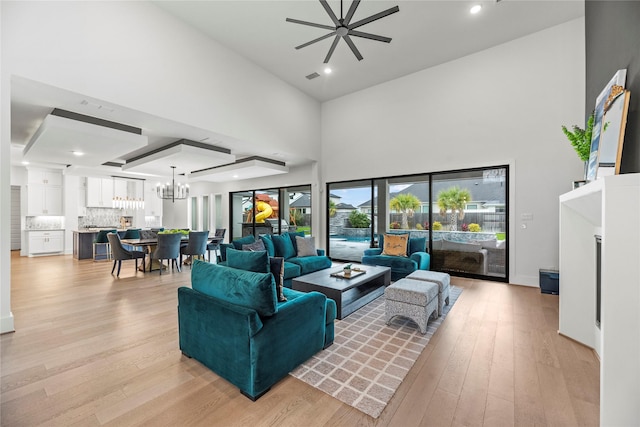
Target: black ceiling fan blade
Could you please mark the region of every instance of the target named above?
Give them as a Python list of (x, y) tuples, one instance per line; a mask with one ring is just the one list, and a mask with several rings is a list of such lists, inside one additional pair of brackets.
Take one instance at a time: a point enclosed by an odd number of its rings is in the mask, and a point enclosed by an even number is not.
[(286, 18), (286, 21), (289, 22), (304, 25), (320, 28), (330, 30), (335, 30), (335, 27), (334, 27), (327, 25), (320, 24), (308, 22), (290, 18)]
[(368, 33), (352, 30), (350, 30), (349, 33), (350, 36), (354, 36), (378, 41), (383, 42), (389, 43), (392, 39), (388, 37), (376, 35)]
[(351, 39), (349, 35), (348, 35), (343, 37), (343, 38), (354, 54), (359, 61), (363, 59), (363, 58), (359, 51)]
[(321, 4), (327, 13), (330, 17), (332, 21), (335, 25), (336, 27), (341, 26), (340, 22), (329, 5), (326, 0), (319, 0)]
[(349, 25), (348, 26), (349, 29), (354, 29), (374, 21), (382, 18), (399, 11), (399, 6), (394, 7), (378, 13)]
[(344, 19), (343, 24), (344, 25), (348, 25), (352, 18), (358, 6), (359, 6), (360, 0), (354, 0), (351, 5)]
[(334, 35), (336, 35), (336, 31), (334, 31), (325, 35), (303, 44), (295, 47), (295, 49), (299, 49), (303, 48), (312, 44), (330, 37)]
[(340, 36), (336, 35), (336, 36), (324, 61), (323, 61), (325, 64), (328, 63), (338, 43), (340, 39)]

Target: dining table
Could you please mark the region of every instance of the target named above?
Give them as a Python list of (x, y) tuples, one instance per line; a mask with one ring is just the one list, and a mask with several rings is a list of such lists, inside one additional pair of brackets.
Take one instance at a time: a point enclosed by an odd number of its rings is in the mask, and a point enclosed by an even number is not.
[[(157, 245), (158, 241), (157, 237), (155, 238), (125, 239), (121, 239), (121, 244), (141, 248), (149, 257), (149, 273), (155, 269), (166, 268), (158, 259), (154, 269), (152, 254)], [(213, 243), (220, 244), (224, 238), (214, 236), (210, 236), (208, 239), (208, 244)], [(182, 243), (188, 243), (189, 239), (188, 235), (185, 235), (181, 240)], [(138, 267), (144, 271), (143, 266)], [(146, 260), (143, 265), (147, 265)]]

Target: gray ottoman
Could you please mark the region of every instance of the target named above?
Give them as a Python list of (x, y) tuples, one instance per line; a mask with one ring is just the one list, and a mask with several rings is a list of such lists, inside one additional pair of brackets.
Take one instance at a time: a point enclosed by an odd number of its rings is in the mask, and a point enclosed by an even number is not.
[(414, 280), (420, 280), (437, 283), (439, 287), (438, 304), (438, 316), (442, 316), (444, 304), (449, 305), (450, 295), (450, 275), (446, 273), (435, 272), (433, 271), (417, 270), (405, 277)]
[(419, 327), (422, 334), (426, 334), (428, 319), (433, 316), (437, 318), (438, 308), (438, 297), (439, 289), (437, 283), (404, 278), (385, 288), (385, 307), (386, 323), (389, 324), (391, 319), (395, 316), (403, 316), (412, 319)]

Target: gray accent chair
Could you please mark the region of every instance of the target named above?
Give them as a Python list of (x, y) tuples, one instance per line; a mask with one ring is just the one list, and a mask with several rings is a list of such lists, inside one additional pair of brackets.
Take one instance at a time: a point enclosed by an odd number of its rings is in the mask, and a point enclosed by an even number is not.
[(207, 251), (207, 244), (209, 232), (208, 230), (206, 231), (190, 231), (188, 244), (180, 249), (180, 264), (182, 264), (182, 255), (189, 255), (193, 258), (196, 256), (201, 256), (204, 260), (204, 256)]
[[(162, 262), (162, 260), (170, 260), (170, 266), (176, 266), (178, 271), (181, 271), (179, 262), (177, 262), (180, 256), (180, 245), (182, 237), (182, 234), (177, 233), (173, 234), (157, 234), (158, 242), (157, 247), (151, 256), (152, 260), (156, 259)], [(162, 264), (160, 267), (160, 276), (162, 273)]]
[(123, 246), (117, 233), (108, 233), (107, 236), (111, 250), (112, 258), (114, 262), (111, 273), (112, 275), (114, 271), (117, 263), (118, 267), (117, 274), (119, 278), (122, 260), (135, 260), (135, 267), (137, 272), (138, 264), (138, 259), (142, 259), (143, 272), (145, 268), (145, 252), (134, 250), (126, 250)]
[(222, 229), (216, 229), (214, 236), (216, 237), (216, 241), (209, 243), (206, 248), (207, 250), (207, 258), (209, 262), (211, 262), (210, 251), (214, 251), (214, 254), (216, 258), (216, 263), (220, 261), (220, 246), (224, 238), (226, 233), (226, 229), (224, 228)]

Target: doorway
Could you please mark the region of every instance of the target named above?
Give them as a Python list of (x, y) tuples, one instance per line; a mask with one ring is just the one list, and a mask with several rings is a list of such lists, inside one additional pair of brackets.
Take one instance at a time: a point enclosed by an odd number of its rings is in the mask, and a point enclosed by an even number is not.
[(21, 196), (21, 190), (20, 186), (11, 186), (11, 249), (12, 251), (21, 249), (21, 220), (20, 216)]

